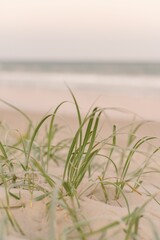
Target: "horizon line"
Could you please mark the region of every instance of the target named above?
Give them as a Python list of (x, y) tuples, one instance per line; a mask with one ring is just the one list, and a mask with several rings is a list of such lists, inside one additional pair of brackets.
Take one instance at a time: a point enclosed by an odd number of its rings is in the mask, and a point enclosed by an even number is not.
[(103, 59), (105, 60), (99, 59), (26, 59), (22, 58), (24, 59), (0, 59), (0, 63), (2, 64), (3, 63), (73, 63), (71, 64), (76, 63), (109, 63), (113, 64), (120, 63), (128, 64), (132, 63), (139, 64), (143, 63), (148, 64), (154, 63), (156, 64), (160, 63), (160, 60), (134, 60), (128, 59), (130, 60), (110, 59)]

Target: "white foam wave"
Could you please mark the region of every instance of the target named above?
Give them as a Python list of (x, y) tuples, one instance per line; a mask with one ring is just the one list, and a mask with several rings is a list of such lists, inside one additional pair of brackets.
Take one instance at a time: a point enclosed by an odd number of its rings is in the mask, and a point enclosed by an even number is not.
[(31, 72), (10, 72), (0, 71), (0, 86), (10, 86), (44, 88), (60, 88), (64, 87), (65, 82), (66, 83), (79, 89), (96, 90), (116, 90), (120, 91), (126, 90), (149, 91), (156, 92), (160, 94), (160, 77), (156, 76), (141, 76), (111, 75), (77, 74), (73, 74), (75, 73), (69, 74), (47, 73)]

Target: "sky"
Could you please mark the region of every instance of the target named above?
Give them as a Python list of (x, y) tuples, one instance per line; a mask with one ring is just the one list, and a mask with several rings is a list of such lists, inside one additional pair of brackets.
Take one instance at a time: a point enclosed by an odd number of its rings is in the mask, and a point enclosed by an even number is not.
[(160, 0), (0, 0), (0, 60), (37, 60), (84, 61), (82, 60), (101, 61), (160, 61)]

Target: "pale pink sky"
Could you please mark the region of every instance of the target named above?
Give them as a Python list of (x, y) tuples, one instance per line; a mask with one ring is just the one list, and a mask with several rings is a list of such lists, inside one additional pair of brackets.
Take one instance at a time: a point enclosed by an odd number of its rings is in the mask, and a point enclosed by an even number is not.
[(140, 60), (156, 61), (160, 60), (160, 0), (0, 0), (0, 59), (14, 59), (69, 60)]

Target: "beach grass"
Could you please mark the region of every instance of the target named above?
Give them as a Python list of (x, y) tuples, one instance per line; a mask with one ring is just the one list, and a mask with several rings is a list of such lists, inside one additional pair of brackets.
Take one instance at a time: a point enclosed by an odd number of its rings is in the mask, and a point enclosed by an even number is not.
[[(56, 119), (59, 111), (64, 104), (70, 104), (66, 101), (62, 102), (57, 106), (53, 112), (46, 115), (34, 126), (31, 118), (20, 109), (1, 99), (1, 101), (13, 109), (27, 121), (25, 134), (21, 134), (18, 129), (12, 130), (1, 123), (0, 128), (1, 135), (0, 144), (0, 189), (1, 193), (0, 200), (0, 233), (3, 239), (14, 236), (22, 239), (45, 240), (59, 240), (80, 239), (84, 240), (93, 239), (106, 240), (110, 239), (115, 240), (122, 239), (126, 240), (151, 239), (155, 240), (159, 239), (160, 232), (157, 226), (160, 222), (157, 216), (157, 223), (154, 216), (156, 211), (160, 212), (160, 200), (158, 183), (151, 179), (152, 174), (159, 174), (160, 170), (159, 160), (159, 141), (158, 137), (145, 135), (144, 137), (137, 134), (146, 122), (134, 120), (125, 127), (120, 128), (113, 123), (111, 132), (106, 136), (102, 138), (100, 132), (104, 130), (104, 125), (101, 123), (108, 120), (105, 117), (107, 109), (98, 107), (90, 108), (85, 117), (81, 113), (79, 105), (72, 91), (69, 89), (74, 103), (78, 126), (73, 136), (67, 136), (61, 140), (56, 136), (61, 134), (62, 127), (58, 125)], [(35, 217), (31, 214), (35, 211), (41, 211), (42, 206), (44, 206), (43, 218), (44, 226), (39, 227), (39, 232), (35, 227), (35, 234), (32, 230), (28, 231), (26, 225), (36, 225), (38, 221), (42, 226), (42, 219), (38, 218), (35, 224)], [(27, 219), (25, 214), (28, 209), (32, 210)], [(119, 137), (124, 137), (124, 142), (122, 147)], [(25, 221), (18, 217), (24, 212)], [(142, 238), (146, 230), (149, 238)], [(146, 178), (150, 178), (150, 183), (148, 188), (147, 182)], [(37, 204), (42, 204), (39, 209), (35, 210)], [(152, 221), (149, 216), (153, 217)], [(137, 202), (137, 198), (141, 199)], [(31, 219), (31, 223), (27, 222)]]

